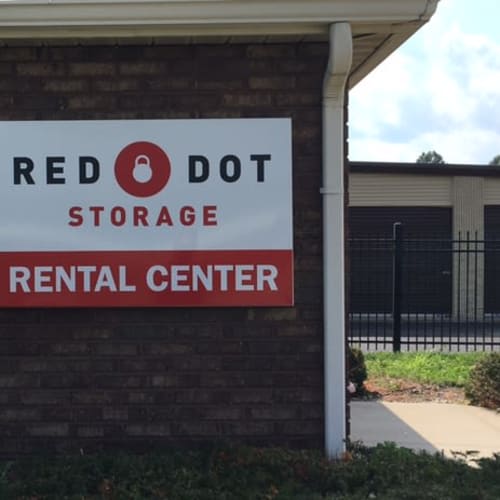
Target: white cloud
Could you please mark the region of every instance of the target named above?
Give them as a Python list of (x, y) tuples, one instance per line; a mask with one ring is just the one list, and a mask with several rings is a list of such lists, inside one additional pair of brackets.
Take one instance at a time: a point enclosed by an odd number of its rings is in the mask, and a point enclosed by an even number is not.
[[(356, 116), (356, 121), (351, 114), (351, 126), (353, 130), (366, 134), (376, 135), (380, 133), (380, 124), (396, 126), (401, 125), (402, 115), (402, 105), (405, 99), (411, 97), (415, 91), (411, 81), (411, 59), (402, 53), (396, 53), (384, 63), (384, 71), (376, 71), (370, 75), (369, 85), (360, 84), (351, 95), (351, 108), (354, 112), (361, 111), (362, 116)], [(370, 110), (365, 114), (362, 110)]]
[[(500, 151), (500, 131), (478, 129), (470, 129), (456, 130), (444, 132), (422, 132), (406, 142), (391, 141), (390, 139), (368, 138), (359, 139), (351, 137), (349, 141), (350, 160), (403, 162), (414, 162), (421, 152), (435, 149), (442, 155), (447, 163), (481, 164), (487, 163), (496, 155), (495, 151)], [(352, 154), (353, 151), (363, 151), (362, 157)], [(429, 148), (429, 144), (437, 145)], [(484, 158), (480, 162), (476, 158)]]
[[(500, 41), (485, 35), (466, 31), (468, 25), (456, 17), (454, 9), (459, 5), (465, 13), (464, 4), (449, 0), (440, 6), (433, 20), (354, 89), (350, 98), (350, 158), (354, 160), (393, 161), (414, 161), (422, 151), (437, 150), (449, 163), (486, 163), (500, 152)], [(500, 4), (495, 4), (495, 12), (500, 13)]]

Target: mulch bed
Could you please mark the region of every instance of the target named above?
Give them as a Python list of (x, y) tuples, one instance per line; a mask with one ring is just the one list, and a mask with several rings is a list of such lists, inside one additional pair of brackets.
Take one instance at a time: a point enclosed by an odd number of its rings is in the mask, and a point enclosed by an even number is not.
[(364, 384), (365, 390), (363, 394), (352, 398), (358, 400), (380, 400), (392, 402), (436, 402), (445, 403), (468, 404), (463, 388), (453, 387), (443, 387), (431, 384), (425, 384), (403, 380), (368, 379)]

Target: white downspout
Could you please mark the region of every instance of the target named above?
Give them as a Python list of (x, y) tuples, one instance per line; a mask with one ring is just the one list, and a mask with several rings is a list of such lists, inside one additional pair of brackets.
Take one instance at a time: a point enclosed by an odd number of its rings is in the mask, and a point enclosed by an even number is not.
[(323, 242), (324, 292), (324, 354), (325, 418), (325, 448), (327, 456), (331, 458), (340, 456), (345, 450), (346, 442), (346, 411), (345, 348), (345, 298), (344, 239), (344, 111), (344, 93), (352, 62), (352, 36), (350, 24), (345, 22), (330, 25), (330, 54), (323, 87), (323, 186), (321, 190), (323, 197)]

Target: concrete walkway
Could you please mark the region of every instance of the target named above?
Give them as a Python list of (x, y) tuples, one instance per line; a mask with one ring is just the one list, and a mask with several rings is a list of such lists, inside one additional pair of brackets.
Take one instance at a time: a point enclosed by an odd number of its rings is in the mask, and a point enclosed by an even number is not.
[(418, 450), (425, 450), (432, 453), (443, 452), (449, 457), (457, 456), (453, 452), (463, 453), (478, 452), (470, 458), (487, 457), (500, 452), (500, 413), (472, 406), (438, 403), (396, 403), (372, 401), (374, 402), (351, 402), (351, 441), (360, 441), (369, 446), (384, 442), (391, 441), (401, 446)]

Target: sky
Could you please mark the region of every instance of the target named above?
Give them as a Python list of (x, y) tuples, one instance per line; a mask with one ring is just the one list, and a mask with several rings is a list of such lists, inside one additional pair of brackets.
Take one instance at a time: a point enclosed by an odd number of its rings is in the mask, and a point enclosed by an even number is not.
[(350, 93), (349, 130), (349, 159), (355, 161), (415, 162), (421, 152), (435, 150), (444, 158), (445, 163), (488, 164), (500, 151), (500, 0), (441, 0), (432, 19), (354, 88)]

